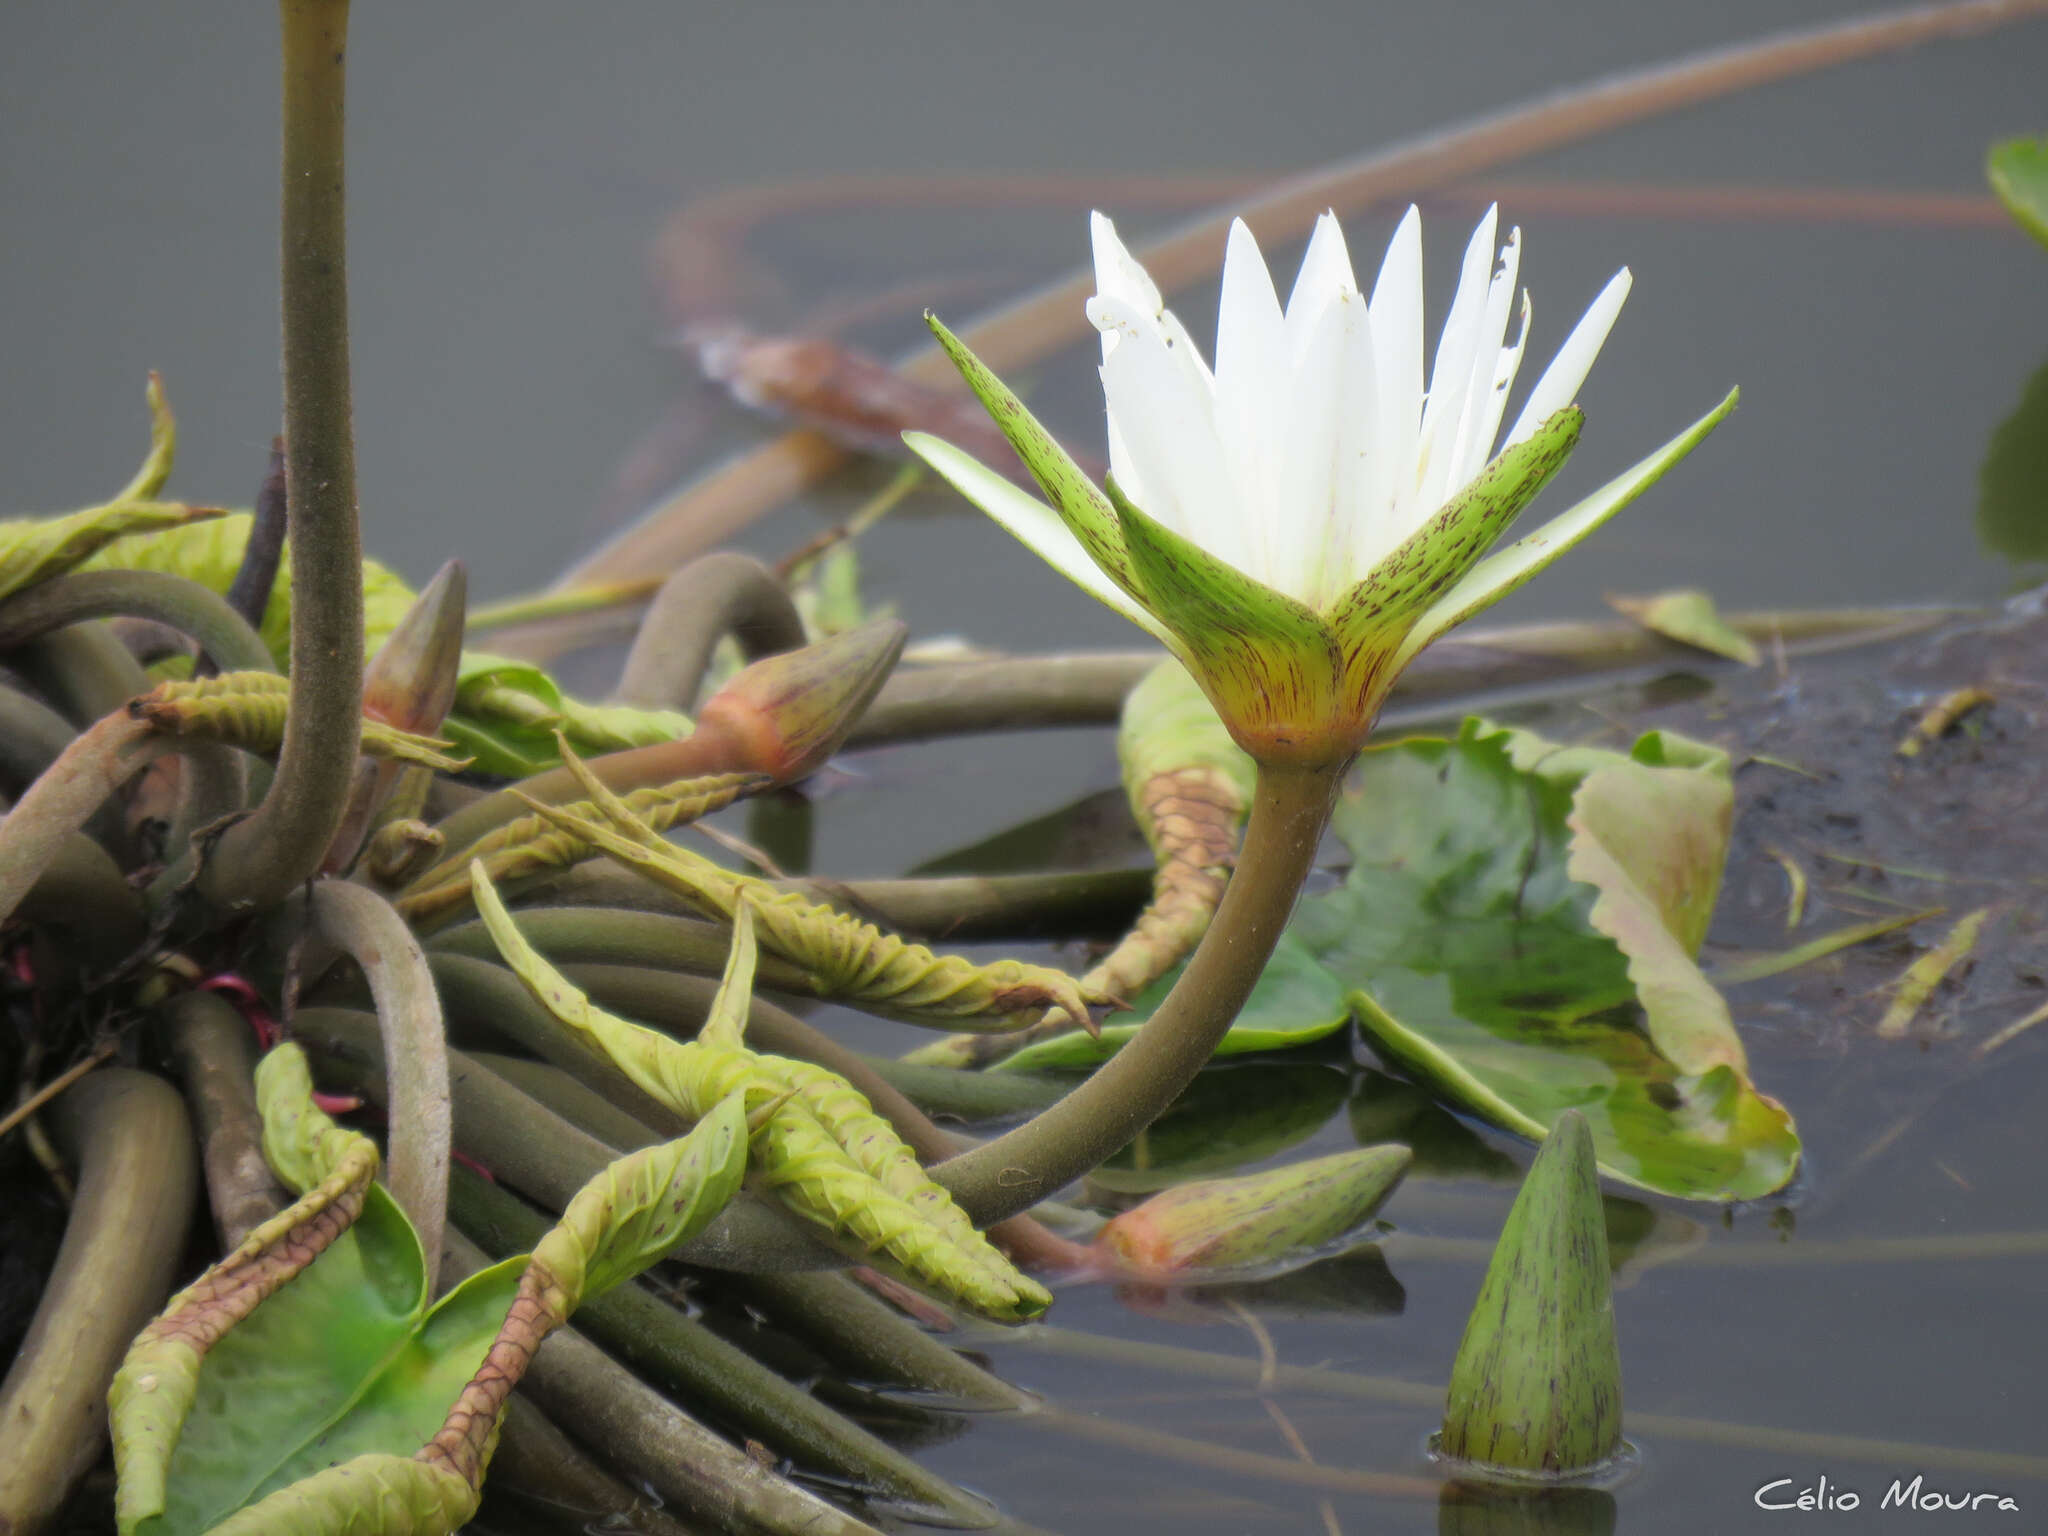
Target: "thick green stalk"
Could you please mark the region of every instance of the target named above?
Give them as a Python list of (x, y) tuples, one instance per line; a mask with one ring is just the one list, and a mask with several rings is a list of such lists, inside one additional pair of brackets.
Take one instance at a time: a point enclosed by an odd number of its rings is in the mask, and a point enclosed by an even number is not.
[(1097, 1166), (1127, 1143), (1172, 1103), (1208, 1061), (1258, 978), (1291, 912), (1302, 883), (1311, 869), (1346, 764), (1314, 768), (1260, 768), (1240, 861), (1208, 931), (1166, 1000), (1128, 1045), (1058, 1104), (1002, 1137), (943, 1163), (932, 1172), (980, 1226), (1014, 1215)]
[(375, 1001), (389, 1083), (389, 1122), (386, 1181), (395, 1200), (410, 1219), (427, 1253), (436, 1253), (444, 1223), (451, 1138), (449, 1064), (441, 1006), (425, 956), (396, 910), (367, 888), (329, 879), (312, 887), (311, 922), (320, 935), (351, 956), (363, 972)]
[(719, 641), (731, 634), (749, 662), (808, 643), (802, 620), (785, 587), (761, 561), (737, 552), (721, 550), (681, 567), (662, 584), (641, 624), (622, 670), (614, 698), (619, 702), (653, 708), (692, 710)]
[(279, 0), (283, 39), (282, 269), (284, 405), (290, 565), (295, 604), (291, 636), (291, 703), (276, 774), (257, 812), (227, 831), (200, 874), (200, 892), (216, 906), (244, 908), (272, 903), (317, 871), (345, 809), (358, 751), (364, 661), (361, 551), (356, 504), (347, 328), (343, 152), (347, 0)]
[(138, 570), (100, 570), (70, 573), (32, 586), (0, 607), (0, 649), (10, 649), (28, 639), (86, 620), (121, 616), (152, 620), (169, 626), (198, 644), (218, 670), (275, 672), (274, 658), (258, 634), (217, 591), (170, 572)]
[(189, 991), (174, 997), (164, 1008), (164, 1042), (194, 1115), (208, 1200), (222, 1253), (233, 1252), (250, 1232), (283, 1210), (289, 1201), (262, 1153), (262, 1126), (252, 1079), (256, 1054), (252, 1031), (231, 1005), (215, 992)]

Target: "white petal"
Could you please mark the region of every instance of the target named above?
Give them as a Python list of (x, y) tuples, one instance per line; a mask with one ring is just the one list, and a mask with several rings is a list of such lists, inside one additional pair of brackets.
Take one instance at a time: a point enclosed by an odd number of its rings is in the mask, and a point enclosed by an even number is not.
[(1205, 545), (1235, 565), (1241, 557), (1209, 544), (1202, 534), (1212, 525), (1226, 523), (1233, 500), (1217, 435), (1209, 387), (1182, 364), (1184, 345), (1168, 346), (1165, 338), (1139, 315), (1115, 300), (1097, 299), (1094, 309), (1116, 322), (1123, 336), (1100, 368), (1106, 403), (1114, 432), (1136, 472), (1135, 483), (1118, 482), (1136, 505), (1171, 529)]
[(1379, 398), (1380, 382), (1375, 343), (1376, 321), (1356, 299), (1343, 307), (1338, 411), (1333, 448), (1333, 505), (1330, 534), (1324, 548), (1318, 601), (1311, 605), (1325, 611), (1336, 597), (1349, 590), (1400, 536), (1384, 533), (1389, 525), (1383, 436), (1385, 417)]
[[(1289, 445), (1272, 468), (1276, 515), (1282, 522), (1271, 542), (1267, 584), (1314, 607), (1323, 576), (1336, 508), (1337, 445), (1339, 438), (1346, 313), (1364, 310), (1358, 295), (1341, 293), (1323, 298), (1316, 325), (1305, 329), (1303, 343), (1293, 354), (1287, 397), (1282, 401)], [(1288, 324), (1293, 329), (1295, 316), (1290, 309)]]
[(1632, 281), (1630, 271), (1625, 267), (1613, 277), (1589, 307), (1533, 389), (1506, 442), (1510, 444), (1522, 440), (1556, 412), (1571, 404), (1598, 354), (1628, 294)]
[(1489, 293), (1498, 210), (1490, 206), (1467, 245), (1458, 288), (1442, 330), (1434, 360), (1417, 453), (1418, 476), (1410, 511), (1415, 522), (1437, 506), (1443, 496), (1474, 357), (1481, 344), (1480, 332)]
[(1095, 597), (1164, 640), (1166, 628), (1100, 570), (1054, 510), (953, 445), (926, 433), (906, 432), (903, 441), (968, 498), (1054, 568)]
[(1318, 219), (1287, 304), (1286, 321), (1291, 357), (1298, 363), (1312, 341), (1317, 327), (1325, 322), (1325, 307), (1346, 293), (1356, 293), (1356, 284), (1342, 232), (1334, 213), (1327, 212)]
[(1376, 480), (1378, 491), (1390, 508), (1399, 507), (1403, 485), (1412, 489), (1416, 446), (1423, 405), (1423, 309), (1421, 236), (1418, 210), (1411, 205), (1391, 240), (1370, 301), (1370, 321), (1375, 359), (1380, 419)]
[(1464, 485), (1487, 461), (1493, 435), (1497, 431), (1501, 404), (1495, 391), (1506, 350), (1505, 333), (1514, 299), (1520, 259), (1521, 231), (1518, 227), (1511, 229), (1489, 290), (1458, 425), (1447, 462), (1440, 500)]
[(1234, 492), (1229, 503), (1211, 502), (1218, 515), (1188, 529), (1192, 538), (1251, 576), (1266, 581), (1274, 547), (1286, 544), (1287, 530), (1275, 515), (1275, 469), (1288, 442), (1283, 433), (1290, 368), (1283, 315), (1266, 266), (1251, 231), (1239, 219), (1231, 227), (1223, 272), (1215, 366), (1215, 429)]
[(1499, 423), (1525, 351), (1533, 309), (1528, 293), (1524, 289), (1515, 341), (1500, 350), (1483, 412), (1478, 419), (1472, 438), (1465, 443), (1465, 460), (1450, 485), (1451, 493), (1459, 490), (1483, 469), (1493, 455), (1492, 443), (1498, 433)]
[[(1156, 318), (1164, 308), (1163, 297), (1142, 266), (1130, 254), (1117, 235), (1113, 222), (1099, 211), (1091, 214), (1090, 226), (1097, 291), (1101, 295), (1119, 299)], [(1105, 358), (1116, 341), (1115, 333), (1104, 330), (1102, 346)]]

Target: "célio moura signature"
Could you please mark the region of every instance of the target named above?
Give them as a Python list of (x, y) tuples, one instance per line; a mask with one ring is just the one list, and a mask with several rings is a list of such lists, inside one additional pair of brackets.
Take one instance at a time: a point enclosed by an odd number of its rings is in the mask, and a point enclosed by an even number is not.
[[(1911, 1479), (1893, 1478), (1874, 1506), (1879, 1510), (1909, 1510), (1917, 1512), (2019, 1512), (2019, 1504), (2012, 1496), (1998, 1492), (1971, 1490), (1953, 1491), (1927, 1486), (1924, 1474), (1915, 1474)], [(1775, 1512), (1850, 1512), (1864, 1507), (1864, 1495), (1861, 1491), (1835, 1484), (1823, 1473), (1814, 1484), (1802, 1486), (1792, 1477), (1777, 1478), (1754, 1490), (1753, 1501), (1759, 1509)]]

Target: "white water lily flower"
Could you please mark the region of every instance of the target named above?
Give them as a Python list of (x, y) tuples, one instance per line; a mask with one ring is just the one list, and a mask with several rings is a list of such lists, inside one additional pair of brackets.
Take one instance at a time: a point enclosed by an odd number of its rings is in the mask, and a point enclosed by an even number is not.
[(1334, 215), (1320, 218), (1284, 311), (1249, 229), (1235, 222), (1226, 249), (1214, 371), (1102, 214), (1092, 219), (1097, 291), (1086, 312), (1101, 332), (1111, 480), (1099, 491), (1001, 383), (934, 318), (934, 332), (1053, 502), (1049, 508), (941, 439), (909, 432), (904, 440), (971, 499), (1078, 585), (1156, 635), (1191, 669), (1242, 746), (1261, 762), (1315, 765), (1343, 759), (1357, 750), (1401, 668), (1431, 639), (1514, 589), (1654, 482), (1728, 414), (1736, 396), (1650, 457), (1527, 539), (1481, 558), (1576, 446), (1583, 415), (1572, 402), (1629, 290), (1626, 268), (1607, 284), (1541, 376), (1497, 454), (1493, 446), (1521, 361), (1531, 312), (1526, 292), (1515, 305), (1521, 231), (1512, 230), (1495, 260), (1496, 211), (1489, 209), (1472, 237), (1424, 390), (1420, 220), (1412, 207), (1397, 229), (1368, 302), (1358, 285)]

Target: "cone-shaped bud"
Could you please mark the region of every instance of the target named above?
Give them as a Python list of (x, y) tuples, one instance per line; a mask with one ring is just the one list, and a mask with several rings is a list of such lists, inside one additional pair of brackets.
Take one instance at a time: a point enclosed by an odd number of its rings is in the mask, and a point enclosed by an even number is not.
[(1590, 1131), (1581, 1113), (1569, 1109), (1559, 1118), (1535, 1158), (1503, 1230), (1453, 1366), (1439, 1450), (1446, 1456), (1520, 1473), (1567, 1475), (1596, 1467), (1621, 1448), (1621, 1389), (1607, 1244)]
[(1154, 1278), (1190, 1278), (1203, 1271), (1274, 1271), (1321, 1256), (1321, 1251), (1365, 1222), (1402, 1179), (1413, 1157), (1406, 1146), (1380, 1146), (1353, 1150), (1235, 1178), (1191, 1182), (1165, 1190), (1109, 1221), (1093, 1242), (1107, 1269)]
[(430, 735), (439, 728), (454, 702), (466, 615), (466, 573), (460, 561), (450, 560), (439, 570), (366, 666), (364, 690), (364, 714), (403, 730)]
[[(455, 698), (466, 615), (466, 572), (460, 561), (450, 560), (439, 570), (365, 667), (363, 710), (366, 719), (418, 734), (430, 735), (442, 725)], [(399, 762), (365, 756), (359, 761), (342, 820), (321, 864), (323, 874), (346, 870), (354, 860), (380, 806), (385, 802), (405, 765)]]
[(719, 760), (726, 769), (747, 769), (772, 774), (778, 783), (794, 782), (816, 771), (833, 755), (878, 691), (899, 658), (908, 630), (897, 620), (878, 620), (797, 650), (766, 657), (743, 668), (706, 703), (698, 719), (699, 736), (710, 731), (728, 750)]

